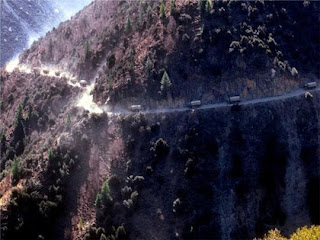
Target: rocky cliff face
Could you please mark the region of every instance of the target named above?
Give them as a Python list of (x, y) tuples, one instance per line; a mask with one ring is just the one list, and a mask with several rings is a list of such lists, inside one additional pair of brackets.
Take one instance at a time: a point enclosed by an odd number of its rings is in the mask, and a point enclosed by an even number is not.
[[(310, 90), (312, 97), (305, 96), (301, 88), (305, 82), (313, 81), (319, 82), (319, 64), (315, 52), (319, 45), (318, 36), (310, 34), (317, 32), (319, 7), (317, 2), (224, 2), (171, 1), (166, 3), (141, 1), (125, 2), (97, 0), (71, 19), (48, 33), (20, 56), (20, 63), (1, 69), (0, 127), (1, 191), (0, 201), (3, 239), (128, 239), (234, 239), (259, 237), (269, 229), (277, 227), (286, 234), (303, 225), (319, 224), (319, 189), (320, 101), (319, 88)], [(194, 109), (184, 107), (193, 99), (200, 99), (204, 103), (225, 103)], [(244, 101), (238, 105), (225, 104), (227, 97), (239, 93)], [(126, 109), (132, 104), (141, 104), (146, 108), (137, 114)], [(80, 79), (88, 80), (87, 86), (80, 86)], [(267, 99), (275, 94), (283, 97)], [(301, 56), (309, 61), (300, 61)]]

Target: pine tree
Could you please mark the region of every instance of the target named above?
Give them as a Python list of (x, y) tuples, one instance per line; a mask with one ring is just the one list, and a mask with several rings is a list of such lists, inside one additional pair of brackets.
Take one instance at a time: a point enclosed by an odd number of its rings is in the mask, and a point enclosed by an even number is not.
[(165, 14), (165, 5), (164, 0), (161, 1), (160, 10), (159, 17), (162, 19), (166, 17)]
[(23, 108), (22, 104), (19, 104), (18, 108), (16, 112), (16, 115), (14, 119), (14, 125), (17, 126), (19, 122), (19, 121), (23, 119)]
[(107, 240), (107, 238), (105, 234), (103, 232), (100, 237), (100, 240)]
[(51, 160), (53, 159), (53, 151), (50, 149), (48, 153), (48, 159)]
[(206, 3), (205, 7), (207, 15), (208, 14), (210, 14), (212, 7), (212, 5), (211, 0), (207, 0)]
[(15, 156), (11, 167), (12, 181), (13, 184), (16, 184), (19, 179), (20, 171), (21, 170), (20, 167), (20, 163), (17, 157)]
[(169, 90), (172, 84), (168, 75), (166, 71), (165, 71), (162, 77), (161, 82), (161, 92), (162, 94), (166, 94), (168, 90)]
[(148, 55), (146, 62), (146, 65), (145, 65), (147, 72), (150, 72), (152, 69), (152, 64), (150, 59)]
[(100, 206), (102, 202), (102, 196), (99, 192), (96, 197), (94, 205), (97, 207), (101, 207)]
[(119, 240), (125, 240), (126, 238), (126, 232), (124, 226), (119, 226), (116, 231), (116, 239)]
[(131, 21), (129, 16), (126, 23), (125, 29), (127, 33), (130, 33), (132, 29), (132, 26)]

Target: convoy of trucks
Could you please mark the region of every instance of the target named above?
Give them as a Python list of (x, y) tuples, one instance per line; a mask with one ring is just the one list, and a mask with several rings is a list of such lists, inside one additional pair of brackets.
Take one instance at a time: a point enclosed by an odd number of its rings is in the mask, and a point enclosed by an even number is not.
[[(242, 100), (241, 99), (240, 95), (235, 95), (228, 98), (228, 103), (231, 104), (240, 104), (238, 103)], [(201, 100), (192, 100), (189, 105), (189, 107), (193, 108), (200, 107), (202, 104)], [(134, 105), (131, 105), (129, 108), (130, 111), (134, 112), (138, 112), (142, 110), (142, 105), (138, 104)], [(308, 89), (312, 89), (317, 87), (317, 82), (309, 82), (304, 85), (304, 88)], [(87, 88), (88, 82), (85, 80), (80, 80), (79, 82), (81, 87), (85, 88), (86, 86)], [(313, 97), (311, 93), (307, 92), (305, 94), (306, 99), (307, 98), (311, 98)], [(48, 74), (48, 72), (47, 70), (43, 70), (44, 73)], [(57, 76), (61, 74), (58, 72), (55, 73)], [(73, 82), (76, 80), (74, 79), (70, 80)]]

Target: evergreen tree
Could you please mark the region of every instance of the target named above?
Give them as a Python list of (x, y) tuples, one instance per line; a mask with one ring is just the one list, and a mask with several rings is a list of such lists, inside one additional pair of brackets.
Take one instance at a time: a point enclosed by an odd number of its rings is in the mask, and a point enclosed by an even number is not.
[(172, 84), (168, 75), (166, 71), (165, 71), (162, 77), (161, 82), (161, 93), (165, 95), (166, 95)]
[(48, 158), (49, 160), (53, 159), (53, 151), (50, 149), (48, 153)]
[(126, 234), (126, 232), (124, 226), (119, 226), (116, 231), (116, 239), (119, 240), (123, 240), (127, 239)]
[(162, 0), (160, 6), (160, 10), (159, 17), (162, 19), (166, 17), (165, 14), (165, 5), (164, 0)]
[(146, 65), (145, 65), (147, 72), (150, 72), (152, 69), (152, 64), (150, 59), (148, 55), (146, 62)]
[(14, 125), (17, 126), (19, 122), (19, 121), (23, 119), (23, 108), (22, 104), (19, 104), (18, 108), (16, 112), (16, 115), (14, 119)]
[(205, 7), (207, 15), (208, 13), (209, 15), (212, 9), (212, 5), (211, 0), (207, 0), (206, 3)]
[(101, 207), (100, 206), (102, 202), (102, 196), (99, 192), (96, 197), (94, 205), (97, 207)]
[(17, 157), (15, 155), (11, 168), (12, 180), (12, 184), (14, 184), (15, 185), (18, 181), (20, 177), (20, 172), (21, 168), (20, 167), (20, 163)]
[(100, 237), (100, 240), (107, 240), (107, 238), (105, 234), (103, 232)]
[(126, 23), (125, 29), (127, 33), (130, 33), (132, 29), (132, 26), (131, 21), (129, 16)]

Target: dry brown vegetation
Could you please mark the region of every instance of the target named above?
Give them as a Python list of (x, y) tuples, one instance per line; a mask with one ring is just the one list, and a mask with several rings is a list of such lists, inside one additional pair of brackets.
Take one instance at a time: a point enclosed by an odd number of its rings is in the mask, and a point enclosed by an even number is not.
[[(250, 238), (262, 236), (268, 229), (277, 227), (286, 234), (303, 225), (319, 223), (319, 95), (316, 91), (312, 100), (299, 97), (264, 104), (166, 114), (135, 114), (109, 117), (105, 114), (92, 114), (74, 106), (80, 90), (67, 84), (67, 79), (61, 76), (50, 77), (16, 70), (11, 73), (1, 69), (0, 113), (1, 203), (3, 225), (1, 231), (3, 239), (192, 239), (221, 239)], [(134, 103), (141, 103), (151, 108), (157, 105), (184, 105), (192, 99), (200, 99), (204, 102), (224, 101), (228, 95), (240, 94), (245, 98), (282, 94), (297, 88), (306, 81), (317, 79), (320, 69), (318, 60), (319, 36), (315, 34), (318, 30), (319, 3), (259, 1), (240, 2), (232, 1), (114, 1), (96, 0), (73, 18), (48, 33), (20, 56), (21, 63), (32, 66), (51, 66), (73, 73), (78, 79), (95, 80), (94, 99), (100, 105), (108, 100), (111, 107), (125, 107)]]

